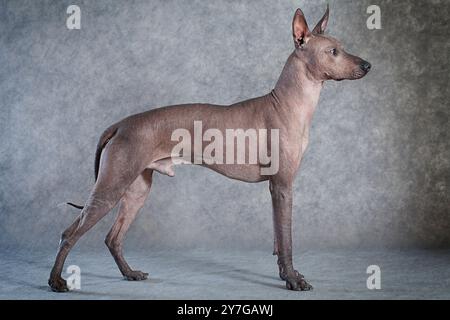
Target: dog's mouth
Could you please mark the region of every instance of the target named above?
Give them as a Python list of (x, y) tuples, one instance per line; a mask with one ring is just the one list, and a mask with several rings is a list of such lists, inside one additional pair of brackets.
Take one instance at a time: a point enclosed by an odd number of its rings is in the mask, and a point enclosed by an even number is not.
[(345, 73), (338, 76), (339, 75), (331, 75), (325, 71), (324, 76), (326, 80), (332, 80), (340, 82), (340, 81), (349, 80), (356, 80), (360, 79), (364, 77), (369, 73), (370, 69), (371, 68), (364, 70), (360, 67), (358, 67), (351, 71), (349, 69), (349, 74), (345, 74)]
[(357, 80), (360, 79), (364, 77), (368, 74), (368, 71), (364, 71), (358, 68), (359, 69), (355, 70), (349, 79), (353, 80)]
[(337, 77), (333, 76), (326, 72), (325, 73), (324, 75), (326, 80), (342, 81), (347, 79), (342, 77)]

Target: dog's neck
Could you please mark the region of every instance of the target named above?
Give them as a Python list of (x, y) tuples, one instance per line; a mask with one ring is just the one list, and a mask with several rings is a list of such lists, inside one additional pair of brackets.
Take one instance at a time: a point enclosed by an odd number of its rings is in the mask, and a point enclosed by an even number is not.
[(288, 59), (277, 83), (272, 93), (275, 98), (277, 104), (280, 112), (289, 114), (288, 119), (298, 119), (305, 125), (309, 126), (316, 107), (319, 100), (321, 90), (323, 86), (323, 81), (315, 79), (309, 70), (307, 63), (293, 53)]

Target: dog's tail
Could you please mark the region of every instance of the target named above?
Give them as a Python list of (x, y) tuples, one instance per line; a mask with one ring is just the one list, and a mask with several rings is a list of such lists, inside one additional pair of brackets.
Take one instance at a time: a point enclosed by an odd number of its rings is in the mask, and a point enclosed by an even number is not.
[(84, 206), (77, 205), (70, 202), (67, 202), (66, 204), (78, 209), (82, 210), (84, 207)]
[(118, 128), (118, 126), (114, 125), (104, 131), (104, 132), (100, 138), (98, 143), (97, 145), (95, 157), (95, 181), (97, 181), (100, 163), (100, 160), (102, 151), (106, 145), (114, 136), (117, 132)]
[[(114, 136), (117, 132), (118, 128), (116, 125), (113, 125), (104, 131), (104, 132), (100, 138), (98, 143), (97, 145), (95, 157), (95, 168), (94, 166), (95, 174), (95, 181), (97, 181), (100, 163), (101, 155), (103, 150), (106, 145)], [(67, 202), (66, 204), (78, 209), (83, 210), (84, 206), (77, 205), (70, 202)]]

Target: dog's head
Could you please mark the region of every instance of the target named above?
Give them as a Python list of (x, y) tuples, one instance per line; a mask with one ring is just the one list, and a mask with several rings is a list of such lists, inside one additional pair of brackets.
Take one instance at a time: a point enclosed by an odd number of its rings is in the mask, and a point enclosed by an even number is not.
[(329, 7), (327, 7), (325, 14), (312, 31), (310, 31), (302, 10), (297, 9), (294, 16), (292, 24), (292, 29), (295, 47), (294, 56), (302, 60), (307, 67), (310, 74), (317, 80), (323, 81), (328, 80), (354, 80), (362, 78), (370, 71), (371, 67), (370, 63), (356, 56), (350, 54), (345, 51), (341, 43), (337, 40), (324, 34), (329, 18)]

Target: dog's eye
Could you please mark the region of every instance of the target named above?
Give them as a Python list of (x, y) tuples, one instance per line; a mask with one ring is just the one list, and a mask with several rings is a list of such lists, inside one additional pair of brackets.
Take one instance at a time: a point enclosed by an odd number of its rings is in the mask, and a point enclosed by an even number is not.
[(337, 56), (337, 50), (338, 49), (334, 48), (329, 51), (333, 56)]

